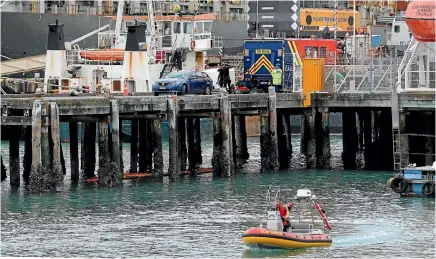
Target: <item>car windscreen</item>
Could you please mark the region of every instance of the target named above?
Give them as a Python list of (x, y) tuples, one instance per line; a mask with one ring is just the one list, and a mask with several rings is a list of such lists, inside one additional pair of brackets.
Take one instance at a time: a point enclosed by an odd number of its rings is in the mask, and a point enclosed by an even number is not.
[(190, 72), (186, 72), (177, 71), (169, 73), (167, 76), (164, 77), (167, 79), (187, 79), (189, 76)]

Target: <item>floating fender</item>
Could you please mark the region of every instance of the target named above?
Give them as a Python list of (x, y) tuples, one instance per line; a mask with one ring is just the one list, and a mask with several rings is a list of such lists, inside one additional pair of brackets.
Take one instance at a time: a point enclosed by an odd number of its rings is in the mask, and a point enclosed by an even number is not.
[(422, 192), (425, 196), (430, 197), (434, 196), (435, 192), (435, 184), (431, 182), (426, 182), (424, 185), (423, 183)]
[(405, 193), (407, 191), (408, 187), (408, 181), (402, 178), (394, 178), (391, 182), (391, 186), (390, 186), (394, 192), (399, 193)]
[(392, 180), (395, 178), (389, 178), (387, 182), (387, 187), (391, 188), (391, 186)]

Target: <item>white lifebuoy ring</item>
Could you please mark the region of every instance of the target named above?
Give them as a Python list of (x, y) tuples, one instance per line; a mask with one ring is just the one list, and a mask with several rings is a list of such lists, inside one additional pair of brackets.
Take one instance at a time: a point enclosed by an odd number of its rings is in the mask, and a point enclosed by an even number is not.
[(190, 45), (192, 50), (194, 50), (196, 46), (196, 44), (194, 40), (192, 42), (191, 40), (191, 45)]

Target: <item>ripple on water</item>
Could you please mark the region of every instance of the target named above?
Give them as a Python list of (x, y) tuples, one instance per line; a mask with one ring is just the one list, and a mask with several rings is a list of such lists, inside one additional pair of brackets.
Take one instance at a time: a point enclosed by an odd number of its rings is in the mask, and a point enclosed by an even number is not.
[[(250, 160), (245, 166), (244, 173), (239, 173), (234, 179), (213, 179), (208, 174), (194, 178), (186, 177), (175, 183), (155, 183), (148, 181), (128, 181), (120, 188), (98, 190), (84, 185), (72, 186), (67, 179), (64, 193), (27, 194), (21, 189), (15, 191), (10, 189), (6, 180), (1, 187), (1, 252), (2, 256), (65, 257), (143, 257), (147, 256), (172, 257), (244, 257), (304, 258), (355, 257), (391, 257), (398, 254), (398, 247), (404, 248), (402, 255), (422, 257), (434, 256), (435, 201), (430, 199), (401, 199), (384, 185), (392, 172), (347, 172), (331, 170), (299, 170), (276, 173), (259, 173), (259, 152), (258, 141), (250, 142)], [(312, 188), (332, 224), (333, 243), (331, 247), (291, 251), (248, 249), (241, 242), (241, 233), (249, 227), (257, 226), (264, 217), (266, 208), (265, 195), (268, 186), (285, 189), (282, 193), (283, 200), (292, 199), (297, 188)], [(334, 157), (339, 157), (341, 151), (337, 146), (336, 140), (332, 137), (332, 153)], [(209, 163), (211, 143), (204, 143), (203, 150), (209, 158), (204, 162)], [(294, 166), (300, 163), (296, 154), (292, 161)], [(128, 164), (128, 153), (126, 152), (123, 163)], [(296, 142), (294, 146), (297, 150), (300, 144)], [(64, 152), (69, 163), (68, 152)]]

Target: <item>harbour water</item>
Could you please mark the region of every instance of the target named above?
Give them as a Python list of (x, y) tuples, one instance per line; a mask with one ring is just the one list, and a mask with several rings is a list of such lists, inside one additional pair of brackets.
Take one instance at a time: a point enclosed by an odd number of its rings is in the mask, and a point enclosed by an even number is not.
[[(9, 178), (1, 184), (1, 256), (101, 257), (200, 257), (243, 258), (264, 257), (281, 258), (378, 257), (387, 258), (399, 256), (426, 258), (435, 255), (435, 199), (403, 199), (386, 187), (386, 180), (392, 176), (392, 172), (346, 171), (340, 170), (341, 136), (331, 136), (334, 170), (301, 170), (302, 162), (299, 156), (299, 139), (295, 137), (293, 143), (295, 156), (292, 163), (295, 170), (274, 173), (266, 172), (260, 173), (259, 139), (255, 137), (249, 140), (250, 159), (241, 172), (231, 179), (224, 178), (212, 179), (211, 175), (202, 175), (194, 178), (186, 177), (176, 182), (153, 182), (146, 180), (125, 181), (122, 187), (109, 189), (80, 184), (76, 186), (70, 184), (68, 171), (66, 176), (64, 191), (57, 193), (29, 194), (22, 187), (16, 190), (9, 187)], [(311, 188), (317, 197), (332, 225), (333, 243), (331, 247), (291, 251), (250, 249), (241, 243), (241, 234), (247, 228), (257, 226), (264, 220), (266, 207), (265, 196), (268, 186), (282, 189), (282, 196), (285, 201), (291, 200), (298, 188)], [(210, 163), (213, 144), (203, 141), (203, 161)], [(2, 156), (8, 166), (7, 142), (2, 142)], [(129, 149), (127, 144), (124, 148), (124, 164), (128, 165)], [(63, 144), (68, 169), (68, 144)], [(167, 146), (164, 146), (164, 155), (167, 156)]]

